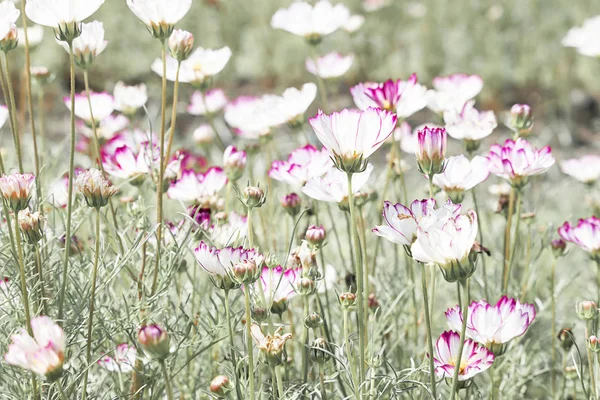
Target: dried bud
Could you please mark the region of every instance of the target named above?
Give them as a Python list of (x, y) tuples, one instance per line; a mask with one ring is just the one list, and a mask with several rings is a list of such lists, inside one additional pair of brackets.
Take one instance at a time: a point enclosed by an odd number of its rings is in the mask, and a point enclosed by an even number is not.
[(583, 301), (576, 304), (576, 313), (578, 317), (583, 320), (593, 320), (597, 318), (598, 314), (598, 309), (597, 304), (593, 301)]
[(264, 192), (260, 187), (249, 186), (244, 189), (242, 199), (244, 204), (249, 208), (262, 207), (266, 200), (266, 196)]
[(163, 361), (170, 353), (170, 340), (167, 332), (157, 325), (148, 325), (139, 329), (138, 334), (138, 341), (145, 353), (152, 357)]
[(304, 321), (305, 325), (308, 329), (312, 329), (315, 330), (321, 327), (324, 323), (323, 319), (320, 314), (316, 312), (312, 312), (306, 316)]
[(18, 216), (18, 220), (20, 227), (21, 232), (25, 235), (29, 243), (33, 245), (37, 244), (43, 236), (43, 231), (41, 225), (42, 218), (39, 213), (40, 212), (31, 213), (29, 209), (19, 211)]
[(526, 104), (516, 104), (512, 106), (510, 113), (509, 119), (507, 124), (509, 128), (520, 136), (528, 136), (532, 131), (534, 121), (531, 107)]
[(224, 375), (221, 375), (214, 377), (210, 384), (210, 391), (214, 394), (221, 398), (225, 398), (230, 391), (232, 390), (232, 386), (228, 377)]
[(316, 284), (314, 280), (308, 277), (305, 277), (301, 278), (297, 289), (300, 294), (305, 296), (314, 294), (316, 290)]
[(322, 225), (318, 226), (312, 225), (314, 226), (309, 227), (305, 234), (305, 239), (312, 245), (316, 247), (321, 247), (321, 246), (326, 238), (326, 231)]
[(295, 193), (291, 193), (282, 197), (280, 201), (282, 206), (290, 216), (294, 217), (299, 214), (301, 207), (301, 203), (302, 203), (301, 199), (299, 195)]
[(319, 364), (323, 364), (330, 360), (332, 356), (332, 350), (329, 344), (325, 339), (321, 338), (316, 338), (313, 342), (311, 348), (311, 359)]
[(173, 58), (178, 61), (183, 61), (187, 59), (190, 55), (193, 49), (194, 43), (194, 36), (190, 32), (183, 30), (178, 29), (174, 30), (169, 38), (168, 43), (170, 53)]
[(551, 241), (551, 246), (553, 254), (555, 258), (559, 258), (563, 256), (566, 252), (566, 242), (562, 239), (556, 239)]
[(357, 298), (355, 293), (347, 292), (345, 293), (340, 294), (339, 299), (341, 305), (346, 308), (350, 308), (354, 306), (356, 304), (356, 300)]

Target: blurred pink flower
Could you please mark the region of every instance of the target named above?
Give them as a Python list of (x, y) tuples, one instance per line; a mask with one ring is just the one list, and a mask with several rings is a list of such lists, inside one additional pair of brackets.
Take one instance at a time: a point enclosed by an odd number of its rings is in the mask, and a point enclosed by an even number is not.
[(580, 158), (565, 160), (560, 163), (560, 167), (563, 173), (564, 173), (583, 183), (592, 184), (600, 179), (600, 156), (596, 155), (586, 155)]
[(218, 167), (211, 167), (204, 173), (198, 173), (193, 170), (184, 170), (180, 178), (172, 182), (167, 192), (169, 198), (185, 202), (203, 201), (203, 200), (214, 196), (226, 186), (228, 180), (226, 174), (222, 168)]
[(137, 348), (126, 343), (123, 343), (116, 346), (113, 357), (109, 355), (105, 355), (98, 360), (98, 364), (110, 372), (127, 373), (133, 371), (137, 357)]
[(226, 106), (228, 102), (228, 100), (223, 90), (218, 88), (207, 90), (205, 94), (206, 104), (205, 104), (202, 93), (199, 91), (194, 92), (191, 97), (190, 104), (187, 109), (188, 114), (199, 115), (214, 114)]
[(333, 166), (333, 162), (331, 161), (329, 152), (324, 148), (320, 150), (311, 145), (307, 145), (291, 152), (285, 161), (278, 160), (273, 162), (269, 171), (269, 175), (272, 179), (292, 185), (297, 186), (301, 186), (311, 179), (322, 176)]
[(458, 73), (453, 75), (437, 77), (432, 80), (434, 90), (430, 90), (427, 94), (427, 106), (433, 111), (440, 114), (452, 110), (460, 110), (466, 102), (473, 99), (480, 93), (483, 87), (483, 81), (481, 77), (477, 75), (470, 75)]
[(493, 111), (479, 111), (474, 108), (475, 100), (470, 100), (465, 103), (461, 110), (449, 110), (444, 112), (444, 120), (446, 130), (451, 137), (458, 140), (469, 140), (478, 141), (490, 135), (497, 126), (497, 121)]
[(591, 257), (599, 261), (600, 261), (600, 219), (595, 216), (592, 216), (586, 219), (580, 219), (575, 227), (568, 222), (565, 222), (558, 230), (559, 235), (566, 241), (575, 244), (590, 254)]

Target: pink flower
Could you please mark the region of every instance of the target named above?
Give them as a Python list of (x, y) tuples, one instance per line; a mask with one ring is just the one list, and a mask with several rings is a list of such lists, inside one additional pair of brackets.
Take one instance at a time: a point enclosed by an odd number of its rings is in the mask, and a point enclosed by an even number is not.
[(489, 177), (488, 160), (486, 157), (476, 156), (471, 160), (463, 155), (453, 157), (449, 157), (446, 162), (444, 171), (440, 174), (436, 174), (433, 178), (433, 183), (437, 186), (444, 190), (449, 197), (456, 203), (460, 203), (464, 197), (464, 192), (473, 188), (477, 185), (483, 182)]
[(562, 172), (583, 183), (592, 184), (600, 179), (600, 156), (596, 155), (586, 155), (577, 159), (571, 159), (560, 162), (560, 165)]
[[(113, 96), (105, 92), (99, 93), (90, 92), (91, 106), (95, 123), (97, 123), (111, 115), (115, 108)], [(75, 95), (75, 115), (90, 125), (92, 122), (92, 116), (90, 112), (90, 106), (85, 92)], [(64, 101), (65, 105), (71, 112), (71, 99), (65, 96)]]
[(575, 227), (568, 222), (565, 222), (558, 230), (559, 235), (566, 241), (577, 245), (590, 254), (592, 258), (600, 260), (600, 219), (594, 216), (584, 219), (580, 219)]
[(444, 112), (445, 127), (449, 135), (455, 139), (460, 140), (470, 140), (475, 141), (480, 140), (490, 135), (497, 126), (497, 121), (493, 111), (488, 111), (480, 112), (474, 108), (475, 101), (472, 100), (465, 103), (461, 110), (449, 110)]
[(147, 132), (140, 129), (130, 130), (122, 131), (111, 138), (102, 146), (102, 157), (112, 155), (119, 147), (126, 146), (132, 149), (138, 149), (148, 143), (158, 144), (158, 138), (156, 134), (152, 132)]
[(384, 110), (373, 108), (368, 108), (363, 111), (346, 109), (326, 116), (320, 109), (317, 115), (309, 120), (310, 124), (321, 142), (332, 154), (340, 159), (340, 166), (344, 169), (352, 168), (357, 163), (368, 159), (392, 134), (397, 122), (397, 118), (394, 114)]
[(167, 332), (161, 327), (158, 325), (154, 324), (152, 325), (148, 325), (141, 327), (138, 331), (138, 341), (145, 353), (154, 358), (161, 359), (161, 360), (167, 357), (170, 352), (170, 338)]
[(227, 104), (228, 100), (223, 90), (216, 88), (210, 90), (205, 93), (206, 103), (205, 103), (201, 91), (196, 91), (192, 94), (190, 104), (187, 109), (187, 113), (194, 115), (200, 115), (213, 114), (224, 108)]
[(238, 243), (247, 237), (247, 217), (231, 211), (227, 216), (226, 220), (217, 220), (217, 222), (211, 226), (209, 231), (211, 236), (212, 242), (216, 245), (224, 247), (229, 246), (235, 243)]
[(127, 373), (133, 371), (137, 357), (137, 351), (135, 347), (125, 343), (117, 345), (114, 353), (114, 357), (105, 354), (98, 362), (98, 364), (110, 372)]
[(223, 157), (223, 165), (227, 175), (230, 180), (234, 181), (240, 178), (246, 166), (247, 159), (247, 155), (245, 151), (241, 151), (231, 145), (225, 149)]
[(151, 170), (150, 166), (156, 163), (159, 158), (157, 152), (157, 148), (153, 149), (146, 143), (139, 148), (137, 153), (130, 147), (126, 145), (122, 145), (115, 150), (113, 154), (103, 153), (103, 163), (104, 169), (109, 175), (123, 179), (130, 180), (133, 185), (141, 184)]
[(12, 341), (5, 356), (5, 360), (8, 364), (18, 366), (44, 376), (51, 380), (57, 379), (62, 373), (62, 369), (66, 344), (65, 335), (61, 327), (53, 322), (49, 317), (42, 316), (31, 319), (31, 326), (33, 333), (33, 338), (23, 329), (11, 336)]
[(488, 158), (490, 161), (490, 172), (509, 181), (515, 187), (523, 187), (528, 183), (529, 177), (541, 174), (545, 172), (556, 163), (551, 151), (551, 147), (547, 146), (539, 150), (535, 148), (525, 139), (519, 138), (515, 141), (510, 139), (505, 142), (503, 146), (496, 144), (492, 145)]
[[(536, 312), (532, 304), (521, 303), (517, 300), (503, 296), (495, 305), (491, 305), (484, 301), (472, 302), (469, 307), (466, 336), (482, 344), (497, 356), (501, 355), (505, 352), (507, 343), (524, 334), (535, 318)], [(462, 326), (462, 312), (459, 306), (448, 309), (445, 313), (449, 327), (454, 330), (460, 330)]]
[[(270, 268), (266, 266), (262, 268), (262, 273), (260, 278), (265, 297), (268, 303), (280, 303), (289, 300), (297, 295), (296, 288), (297, 287), (302, 274), (302, 267), (292, 269), (284, 270), (282, 266), (278, 266), (274, 268)], [(260, 288), (258, 281), (253, 284), (253, 290), (257, 292), (261, 289)]]
[(325, 149), (319, 150), (315, 147), (311, 145), (307, 145), (291, 152), (286, 161), (274, 161), (269, 171), (269, 175), (272, 179), (292, 185), (301, 186), (311, 179), (322, 176), (333, 166), (333, 162), (331, 161), (329, 152)]
[(350, 69), (354, 61), (354, 55), (351, 54), (344, 56), (336, 52), (332, 52), (320, 57), (315, 60), (310, 57), (306, 59), (305, 66), (308, 71), (312, 74), (320, 77), (324, 79), (329, 79), (341, 77)]
[(421, 172), (430, 176), (443, 172), (447, 145), (447, 134), (445, 128), (434, 128), (424, 127), (423, 130), (418, 131), (418, 150), (416, 154), (417, 161)]
[(193, 170), (184, 170), (179, 179), (171, 183), (170, 187), (167, 192), (168, 197), (180, 201), (187, 202), (200, 201), (214, 196), (227, 185), (227, 176), (223, 169), (218, 167), (211, 167), (204, 173), (197, 173)]
[(356, 106), (363, 110), (369, 107), (376, 107), (390, 111), (395, 111), (399, 118), (407, 118), (425, 107), (427, 103), (426, 94), (427, 91), (425, 87), (417, 83), (417, 75), (413, 73), (407, 81), (397, 80), (389, 80), (383, 83), (378, 84), (370, 83), (360, 84), (351, 88), (351, 90)]
[[(348, 199), (348, 185), (346, 173), (332, 166), (324, 176), (310, 179), (302, 189), (303, 193), (316, 200), (335, 203), (345, 203)], [(369, 163), (364, 172), (352, 174), (352, 187), (354, 194), (358, 193), (368, 181), (373, 169), (372, 165)]]
[(237, 264), (247, 261), (253, 261), (259, 267), (263, 265), (264, 261), (264, 257), (253, 249), (245, 249), (242, 247), (227, 247), (220, 249), (210, 246), (204, 242), (200, 242), (199, 246), (194, 251), (195, 257), (200, 266), (212, 277), (216, 286), (224, 289), (228, 289), (239, 286), (236, 282), (232, 280), (232, 268)]
[[(464, 343), (458, 377), (459, 381), (466, 381), (472, 378), (476, 375), (488, 369), (492, 364), (495, 358), (493, 353), (484, 347), (471, 340), (466, 340)], [(436, 349), (437, 357), (434, 357), (435, 369), (436, 375), (441, 378), (453, 378), (460, 345), (460, 336), (457, 332), (451, 331), (446, 331), (440, 336), (436, 342)]]
[(441, 113), (452, 110), (460, 110), (466, 102), (476, 97), (481, 91), (483, 87), (483, 80), (478, 75), (456, 74), (448, 76), (433, 78), (433, 84), (434, 90), (430, 90), (427, 95), (428, 99), (428, 107), (437, 113)]
[(0, 178), (0, 194), (14, 212), (21, 211), (27, 207), (32, 196), (35, 179), (34, 175), (30, 173), (21, 174), (19, 173), (8, 175), (2, 175)]

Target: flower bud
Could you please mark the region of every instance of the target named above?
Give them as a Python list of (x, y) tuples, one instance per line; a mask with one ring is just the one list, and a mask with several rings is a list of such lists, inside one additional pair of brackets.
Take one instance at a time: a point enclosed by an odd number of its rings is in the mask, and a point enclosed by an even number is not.
[(249, 186), (244, 189), (243, 194), (243, 203), (249, 208), (262, 207), (266, 200), (266, 196), (263, 190), (259, 187)]
[(556, 239), (551, 241), (551, 246), (553, 255), (555, 258), (559, 258), (563, 256), (566, 252), (566, 242), (562, 239)]
[(161, 41), (166, 40), (171, 36), (174, 30), (174, 25), (167, 22), (163, 20), (164, 21), (158, 22), (151, 21), (148, 27), (149, 31), (153, 37)]
[(117, 191), (111, 183), (105, 179), (100, 171), (94, 168), (90, 168), (89, 170), (81, 172), (77, 175), (75, 185), (78, 191), (82, 193), (88, 206), (99, 209), (107, 205), (109, 200)]
[(368, 305), (370, 310), (374, 312), (380, 307), (380, 305), (376, 296), (375, 293), (371, 293), (368, 297)]
[(43, 231), (41, 225), (42, 218), (39, 213), (40, 212), (31, 213), (29, 209), (25, 209), (18, 212), (18, 220), (20, 227), (21, 232), (25, 235), (29, 243), (33, 245), (37, 244), (43, 236)]
[(531, 133), (533, 126), (534, 121), (531, 107), (526, 104), (516, 104), (512, 106), (509, 117), (508, 127), (520, 136), (527, 136)]
[(193, 205), (187, 208), (188, 214), (191, 218), (201, 229), (206, 230), (211, 226), (211, 212), (210, 208), (205, 208), (200, 205)]
[(248, 284), (254, 283), (260, 276), (261, 270), (262, 269), (258, 268), (255, 262), (251, 260), (245, 260), (233, 266), (233, 274), (236, 280), (241, 283)]
[(588, 345), (591, 351), (595, 353), (600, 353), (600, 339), (593, 335), (588, 338)]
[(320, 314), (316, 312), (312, 312), (305, 317), (304, 323), (307, 328), (315, 330), (321, 327), (324, 323), (323, 319)]
[(157, 325), (147, 325), (139, 329), (138, 334), (138, 341), (145, 353), (152, 357), (163, 361), (170, 353), (170, 340), (167, 332)]
[(16, 173), (9, 175), (3, 175), (0, 178), (0, 194), (8, 206), (13, 212), (17, 213), (27, 207), (31, 198), (33, 185), (36, 177), (32, 174), (22, 174)]
[(269, 310), (266, 309), (261, 307), (253, 306), (251, 310), (251, 315), (252, 319), (259, 323), (263, 322), (267, 319), (269, 314)]
[(598, 314), (598, 309), (597, 304), (593, 301), (583, 301), (576, 304), (576, 313), (578, 317), (583, 320), (593, 320), (597, 318)]
[(290, 216), (294, 217), (299, 214), (301, 207), (302, 201), (299, 195), (295, 193), (291, 193), (284, 196), (280, 199), (281, 205)]
[(4, 38), (0, 40), (0, 50), (6, 53), (14, 49), (18, 46), (18, 31), (16, 25), (13, 24), (8, 34)]
[(61, 22), (57, 28), (55, 28), (55, 38), (59, 41), (63, 41), (68, 43), (72, 43), (74, 39), (80, 36), (82, 32), (82, 22), (72, 21), (70, 22)]
[(312, 245), (316, 247), (321, 247), (321, 246), (326, 238), (326, 231), (322, 225), (317, 226), (313, 225), (307, 229), (305, 235), (305, 239)]
[(420, 172), (430, 177), (436, 174), (443, 172), (445, 167), (445, 160), (447, 141), (447, 134), (445, 128), (430, 128), (426, 127), (422, 130), (418, 131), (418, 148), (416, 156)]
[(285, 299), (281, 299), (283, 300), (273, 302), (271, 308), (271, 312), (281, 317), (283, 313), (285, 313), (288, 309), (288, 301)]
[[(70, 244), (70, 256), (74, 256), (80, 254), (83, 250), (83, 243), (81, 243), (78, 237), (74, 235), (71, 237)], [(66, 236), (64, 235), (59, 238), (59, 244), (61, 248), (65, 248), (66, 240)]]
[(214, 377), (210, 384), (210, 391), (214, 394), (221, 398), (225, 398), (230, 391), (232, 390), (232, 386), (228, 377), (224, 375), (221, 375)]
[(312, 46), (316, 46), (320, 44), (322, 40), (322, 36), (320, 34), (316, 33), (312, 33), (310, 34), (305, 36), (305, 39), (308, 44)]
[(187, 59), (190, 55), (193, 49), (194, 43), (194, 38), (193, 34), (185, 30), (175, 29), (169, 38), (168, 43), (170, 53), (173, 58), (178, 61), (183, 61)]
[(224, 169), (229, 179), (234, 182), (238, 180), (243, 174), (244, 170), (246, 166), (247, 159), (247, 155), (245, 151), (240, 151), (235, 147), (230, 145), (226, 149), (223, 156), (223, 163)]
[(331, 347), (325, 339), (321, 338), (316, 338), (313, 342), (311, 348), (311, 359), (319, 364), (323, 364), (330, 360), (332, 352)]
[(574, 344), (574, 339), (572, 333), (572, 329), (570, 328), (564, 328), (559, 331), (559, 332), (557, 336), (563, 350), (567, 352), (571, 349)]
[(348, 292), (340, 294), (339, 299), (341, 305), (345, 308), (349, 308), (353, 307), (356, 303), (357, 298), (355, 293)]
[(299, 294), (307, 296), (307, 295), (311, 295), (315, 293), (316, 289), (316, 284), (314, 280), (308, 277), (305, 277), (301, 278), (297, 289)]
[(37, 85), (44, 86), (54, 81), (55, 75), (50, 72), (48, 68), (41, 66), (32, 66), (30, 70), (31, 71), (31, 75)]

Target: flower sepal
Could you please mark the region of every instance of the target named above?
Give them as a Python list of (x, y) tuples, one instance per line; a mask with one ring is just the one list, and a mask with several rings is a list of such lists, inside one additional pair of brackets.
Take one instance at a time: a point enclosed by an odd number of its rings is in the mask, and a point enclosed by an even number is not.
[(471, 252), (466, 260), (458, 261), (453, 261), (445, 265), (440, 265), (438, 264), (443, 275), (445, 280), (450, 283), (459, 282), (463, 284), (473, 275), (476, 269), (476, 263), (472, 260), (478, 256), (472, 256), (473, 252)]
[(365, 160), (362, 154), (349, 156), (350, 155), (339, 155), (334, 153), (334, 155), (332, 158), (335, 167), (344, 172), (352, 174), (361, 173), (365, 171), (368, 165), (368, 160), (369, 159)]
[(61, 22), (55, 30), (55, 36), (56, 40), (65, 42), (70, 44), (77, 38), (81, 35), (82, 31), (82, 22), (72, 21), (70, 22)]

